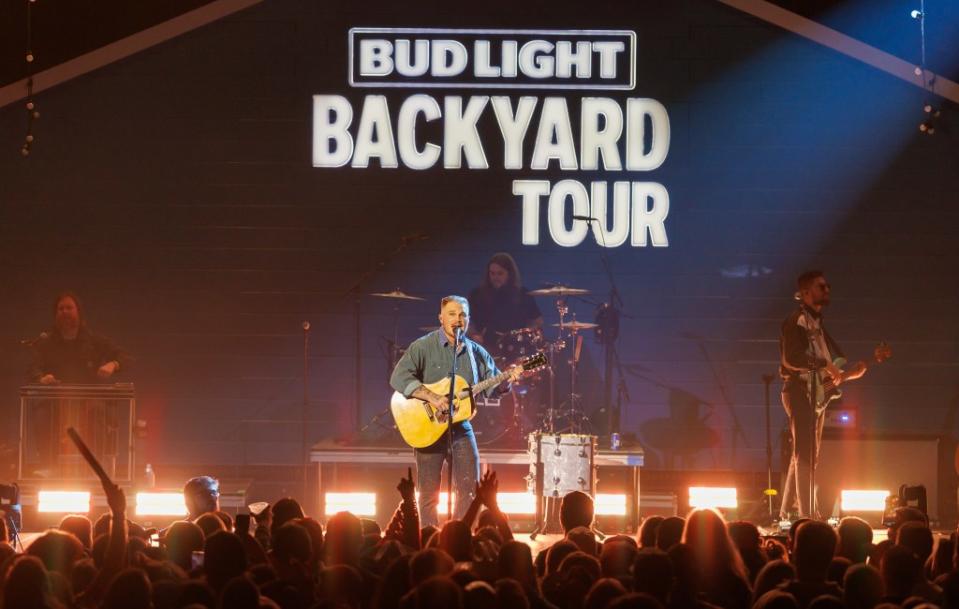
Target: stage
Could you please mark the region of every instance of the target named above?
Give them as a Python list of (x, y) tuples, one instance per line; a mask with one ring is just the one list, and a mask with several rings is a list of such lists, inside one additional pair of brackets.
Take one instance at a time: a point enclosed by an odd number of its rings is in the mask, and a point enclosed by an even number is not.
[[(413, 449), (406, 447), (389, 448), (385, 447), (351, 447), (322, 443), (313, 446), (310, 452), (310, 462), (314, 464), (318, 506), (317, 514), (327, 514), (326, 492), (356, 492), (355, 480), (343, 480), (339, 470), (345, 466), (380, 466), (394, 476), (393, 485), (405, 472), (405, 468), (415, 463)], [(624, 521), (626, 530), (634, 531), (639, 523), (640, 471), (644, 463), (644, 453), (641, 448), (630, 448), (616, 451), (600, 449), (593, 455), (595, 468), (615, 468), (627, 471), (625, 488), (604, 489), (601, 481), (597, 483), (596, 493), (613, 490), (626, 494)], [(482, 448), (480, 452), (480, 464), (483, 471), (489, 466), (499, 471), (503, 469), (530, 468), (530, 455), (526, 449)], [(377, 515), (383, 513), (382, 506), (377, 506)]]

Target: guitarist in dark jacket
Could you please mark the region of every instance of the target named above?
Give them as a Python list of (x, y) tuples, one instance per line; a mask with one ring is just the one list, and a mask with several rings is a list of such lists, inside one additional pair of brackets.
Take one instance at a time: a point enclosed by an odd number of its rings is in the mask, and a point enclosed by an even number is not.
[(842, 351), (822, 324), (822, 311), (830, 302), (830, 286), (821, 271), (808, 271), (798, 276), (796, 297), (801, 306), (786, 318), (781, 327), (780, 346), (781, 361), (780, 372), (784, 382), (781, 396), (783, 405), (789, 419), (793, 449), (781, 504), (780, 517), (786, 519), (791, 508), (798, 504), (799, 517), (820, 518), (816, 497), (810, 497), (810, 481), (814, 476), (822, 435), (826, 400), (823, 395), (824, 382), (837, 386), (844, 381), (859, 378), (865, 373), (865, 365), (861, 363), (844, 373), (835, 362), (843, 358)]

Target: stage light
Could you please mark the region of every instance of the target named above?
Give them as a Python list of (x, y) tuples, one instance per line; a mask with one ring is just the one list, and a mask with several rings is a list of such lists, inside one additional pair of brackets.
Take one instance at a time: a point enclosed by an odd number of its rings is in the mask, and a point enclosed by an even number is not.
[(376, 494), (363, 492), (355, 493), (338, 493), (330, 492), (325, 494), (325, 513), (328, 517), (339, 512), (346, 511), (358, 516), (376, 516)]
[(732, 509), (738, 507), (737, 494), (737, 489), (725, 487), (689, 487), (689, 506), (692, 508), (725, 508)]
[[(443, 491), (439, 493), (439, 502), (437, 508), (437, 513), (444, 516), (448, 515), (448, 492)], [(453, 494), (453, 508), (455, 513), (457, 495)]]
[(85, 514), (90, 512), (90, 500), (91, 496), (90, 492), (66, 491), (39, 491), (38, 496), (38, 512), (43, 513), (70, 513)]
[(841, 512), (884, 512), (886, 505), (886, 499), (890, 492), (885, 490), (841, 490)]
[(930, 121), (923, 121), (919, 126), (919, 131), (924, 133), (927, 135), (933, 135), (935, 132), (935, 128), (934, 124)]
[(500, 509), (503, 513), (510, 514), (535, 514), (536, 510), (536, 500), (533, 494), (526, 492), (497, 492), (497, 502)]
[(919, 10), (915, 9), (910, 12), (910, 16), (914, 19), (920, 19), (924, 17), (924, 14)]
[(598, 516), (625, 516), (627, 513), (627, 498), (625, 494), (601, 494), (597, 493), (594, 499), (594, 513)]
[(188, 512), (182, 492), (171, 492), (167, 493), (151, 492), (142, 492), (136, 494), (136, 516), (187, 516)]

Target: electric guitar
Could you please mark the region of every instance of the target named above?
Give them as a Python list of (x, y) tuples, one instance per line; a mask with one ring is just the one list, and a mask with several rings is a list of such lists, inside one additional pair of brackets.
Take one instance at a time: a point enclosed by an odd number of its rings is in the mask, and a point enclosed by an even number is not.
[[(413, 448), (422, 448), (432, 445), (444, 434), (448, 426), (446, 411), (440, 412), (427, 401), (416, 398), (408, 398), (399, 392), (394, 392), (390, 405), (394, 420), (404, 440)], [(521, 368), (523, 372), (529, 372), (547, 365), (547, 359), (541, 351), (525, 359), (508, 370), (471, 386), (465, 379), (458, 375), (455, 377), (454, 394), (454, 402), (450, 407), (454, 424), (472, 419), (476, 413), (475, 396), (501, 383), (508, 378), (514, 369)], [(449, 395), (450, 379), (447, 377), (434, 383), (424, 384), (425, 388), (436, 394), (443, 396)]]
[[(851, 377), (859, 377), (867, 368), (866, 361), (860, 361), (849, 370), (842, 372), (840, 384), (824, 370), (816, 371), (817, 378), (816, 407), (817, 411), (822, 411), (833, 401), (841, 397), (842, 393), (838, 386)], [(875, 348), (873, 354), (873, 360), (875, 364), (879, 364), (892, 357), (892, 349), (885, 341), (881, 341)], [(840, 369), (848, 362), (845, 358), (836, 358), (833, 363)]]

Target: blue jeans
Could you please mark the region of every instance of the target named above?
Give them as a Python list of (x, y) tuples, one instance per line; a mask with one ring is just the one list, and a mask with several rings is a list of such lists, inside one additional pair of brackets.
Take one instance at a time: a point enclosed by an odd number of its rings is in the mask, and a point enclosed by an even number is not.
[[(472, 428), (467, 424), (454, 426), (453, 440), (454, 508), (454, 516), (457, 520), (462, 518), (475, 496), (475, 488), (479, 475), (479, 455)], [(441, 483), (443, 465), (448, 459), (448, 444), (447, 433), (433, 445), (423, 449), (416, 449), (415, 454), (417, 470), (417, 484), (419, 495), (420, 525), (425, 526), (438, 524), (437, 508), (440, 488), (445, 485), (445, 480)]]

